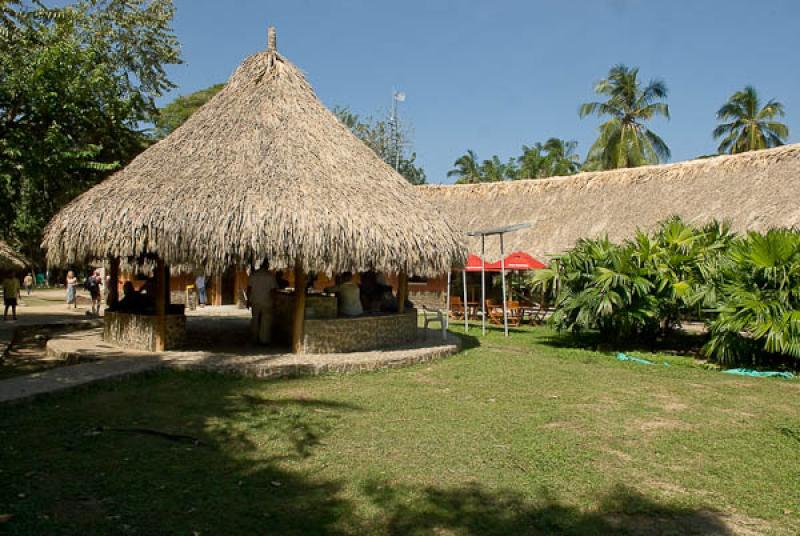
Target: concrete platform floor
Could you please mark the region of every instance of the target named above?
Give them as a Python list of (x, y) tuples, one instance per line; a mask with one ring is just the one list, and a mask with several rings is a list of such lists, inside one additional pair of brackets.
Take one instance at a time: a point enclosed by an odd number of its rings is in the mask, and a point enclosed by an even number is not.
[(459, 350), (459, 338), (450, 335), (446, 340), (442, 339), (441, 331), (419, 329), (419, 337), (415, 342), (398, 348), (365, 352), (326, 354), (291, 354), (287, 348), (258, 346), (251, 343), (249, 336), (249, 316), (239, 310), (220, 308), (209, 308), (187, 315), (188, 346), (185, 350), (159, 353), (127, 350), (103, 342), (101, 327), (56, 335), (46, 343), (47, 358), (79, 364), (64, 366), (0, 381), (0, 403), (19, 401), (101, 381), (124, 377), (166, 367), (184, 370), (200, 370), (270, 379), (336, 373), (352, 373), (407, 366), (422, 363), (453, 354)]

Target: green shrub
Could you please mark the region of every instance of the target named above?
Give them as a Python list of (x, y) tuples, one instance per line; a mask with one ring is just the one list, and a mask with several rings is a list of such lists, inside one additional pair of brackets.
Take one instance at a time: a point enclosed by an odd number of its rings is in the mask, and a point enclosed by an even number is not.
[(709, 357), (724, 364), (761, 364), (789, 358), (800, 360), (800, 232), (789, 230), (773, 230), (764, 234), (750, 233), (743, 238), (733, 234), (727, 225), (715, 222), (698, 228), (674, 217), (662, 222), (652, 234), (637, 232), (633, 239), (617, 244), (607, 238), (579, 240), (574, 248), (552, 259), (548, 268), (537, 271), (529, 283), (533, 289), (545, 293), (556, 307), (550, 321), (556, 329), (573, 331), (596, 330), (609, 341), (651, 337), (668, 332), (689, 318), (705, 320), (709, 328), (709, 340), (704, 350)]
[(764, 234), (752, 232), (733, 243), (728, 253), (729, 262), (721, 270), (723, 283), (721, 295), (710, 324), (710, 338), (705, 350), (708, 355), (725, 364), (760, 364), (779, 361), (781, 356), (789, 356), (795, 360), (795, 367), (800, 358), (800, 232), (787, 230), (771, 230)]

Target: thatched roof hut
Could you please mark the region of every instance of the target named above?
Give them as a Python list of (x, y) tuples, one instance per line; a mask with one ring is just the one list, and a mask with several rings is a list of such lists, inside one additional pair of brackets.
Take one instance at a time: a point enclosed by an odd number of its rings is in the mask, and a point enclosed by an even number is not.
[[(506, 250), (522, 250), (540, 258), (546, 258), (573, 246), (577, 239), (606, 235), (615, 240), (631, 237), (637, 228), (648, 229), (671, 215), (679, 215), (690, 222), (703, 223), (714, 219), (728, 221), (736, 231), (800, 226), (800, 145), (789, 145), (773, 149), (669, 164), (599, 172), (588, 172), (566, 177), (468, 185), (445, 185), (427, 186), (419, 188), (452, 224), (463, 230), (480, 229), (524, 222), (533, 223), (531, 228), (506, 235)], [(487, 242), (487, 257), (496, 261), (496, 246)], [(478, 239), (471, 239), (470, 251), (479, 251)]]
[(16, 251), (8, 244), (4, 241), (0, 240), (0, 270), (24, 270), (30, 263), (26, 258)]
[(268, 49), (245, 59), (222, 91), (169, 136), (146, 150), (124, 169), (80, 196), (59, 212), (46, 229), (44, 244), (50, 264), (61, 265), (90, 258), (120, 258), (156, 255), (169, 265), (193, 265), (217, 273), (231, 266), (259, 265), (266, 259), (272, 269), (300, 268), (307, 272), (381, 271), (425, 275), (441, 273), (462, 262), (466, 255), (460, 233), (436, 215), (434, 209), (415, 188), (351, 134), (319, 100), (301, 72), (277, 52), (273, 32)]

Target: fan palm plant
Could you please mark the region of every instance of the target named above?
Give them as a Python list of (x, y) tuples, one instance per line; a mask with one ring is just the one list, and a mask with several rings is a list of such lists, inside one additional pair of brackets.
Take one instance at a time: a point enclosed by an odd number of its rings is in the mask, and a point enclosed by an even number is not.
[(638, 78), (638, 68), (630, 68), (624, 65), (616, 65), (610, 70), (607, 78), (597, 83), (594, 90), (597, 94), (607, 97), (605, 101), (584, 103), (578, 111), (581, 118), (591, 115), (610, 118), (599, 127), (599, 136), (591, 148), (586, 161), (601, 169), (625, 168), (657, 163), (668, 160), (671, 155), (669, 148), (659, 136), (645, 126), (645, 122), (659, 116), (669, 119), (669, 107), (663, 100), (667, 97), (668, 89), (662, 80), (652, 80), (643, 87)]
[(556, 328), (578, 332), (589, 329), (597, 329), (604, 338), (618, 340), (631, 336), (654, 332), (658, 324), (656, 304), (657, 300), (652, 293), (653, 285), (647, 276), (646, 268), (632, 252), (632, 244), (617, 245), (606, 239), (580, 240), (571, 251), (554, 258), (548, 268), (537, 271), (532, 281), (533, 288), (554, 295), (556, 309), (550, 320)]
[(735, 241), (730, 252), (731, 264), (726, 268), (723, 295), (715, 312), (717, 316), (710, 324), (710, 338), (705, 350), (709, 355), (725, 364), (742, 363), (756, 364), (782, 354), (800, 361), (800, 233), (788, 230), (771, 230), (764, 234), (750, 232), (745, 238)]
[(714, 129), (713, 134), (715, 139), (722, 139), (718, 147), (718, 152), (731, 154), (779, 146), (784, 144), (789, 135), (788, 126), (774, 119), (785, 116), (783, 104), (773, 99), (762, 106), (757, 91), (751, 86), (747, 86), (742, 90), (734, 93), (728, 100), (717, 112), (717, 119), (723, 122)]

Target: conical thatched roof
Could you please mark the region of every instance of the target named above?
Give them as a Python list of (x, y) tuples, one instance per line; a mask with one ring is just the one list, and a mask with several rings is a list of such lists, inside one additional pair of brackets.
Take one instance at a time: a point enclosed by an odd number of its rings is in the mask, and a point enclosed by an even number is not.
[(30, 264), (24, 257), (5, 242), (0, 239), (0, 270), (23, 270)]
[(202, 266), (207, 271), (218, 272), (229, 266), (257, 264), (267, 259), (273, 269), (289, 269), (298, 262), (305, 270), (328, 273), (372, 269), (421, 275), (441, 274), (467, 256), (460, 237), (434, 210), (417, 190), (349, 132), (319, 100), (300, 71), (272, 48), (245, 59), (222, 91), (169, 136), (146, 150), (124, 169), (71, 202), (49, 223), (43, 243), (51, 264), (64, 264), (87, 258), (124, 257), (155, 253), (169, 264)]
[[(539, 258), (547, 258), (573, 246), (578, 239), (606, 235), (615, 240), (631, 237), (637, 229), (651, 229), (660, 221), (677, 214), (690, 222), (704, 223), (714, 219), (729, 222), (735, 231), (764, 230), (773, 227), (800, 227), (800, 144), (772, 149), (669, 164), (599, 172), (580, 173), (574, 176), (470, 185), (424, 186), (419, 189), (451, 223), (463, 230), (484, 229), (519, 223), (533, 223), (531, 228), (506, 235), (506, 251), (523, 250)], [(491, 261), (499, 259), (497, 239), (488, 238), (487, 255)], [(479, 240), (472, 238), (468, 244), (472, 252), (480, 250)]]

